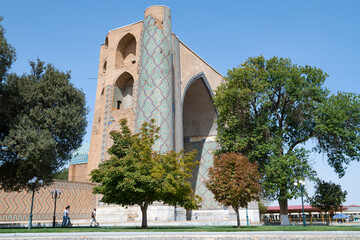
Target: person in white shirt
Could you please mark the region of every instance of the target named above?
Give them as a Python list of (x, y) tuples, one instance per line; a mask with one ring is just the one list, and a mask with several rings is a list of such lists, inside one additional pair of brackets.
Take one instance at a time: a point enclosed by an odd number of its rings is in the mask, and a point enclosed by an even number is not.
[(94, 222), (95, 224), (95, 226), (99, 226), (99, 224), (96, 220), (96, 208), (94, 208), (94, 210), (92, 212), (91, 217), (92, 219), (91, 220), (90, 227), (94, 226), (93, 225)]
[(70, 219), (69, 214), (70, 206), (66, 206), (68, 207), (65, 207), (63, 215), (63, 218), (62, 227), (67, 226), (70, 224)]

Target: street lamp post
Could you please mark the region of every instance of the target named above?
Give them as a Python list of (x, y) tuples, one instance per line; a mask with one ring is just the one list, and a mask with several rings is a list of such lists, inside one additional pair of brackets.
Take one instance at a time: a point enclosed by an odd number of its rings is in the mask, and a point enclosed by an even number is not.
[(249, 216), (247, 212), (247, 205), (246, 207), (246, 225), (249, 226)]
[(58, 198), (59, 200), (61, 193), (62, 192), (57, 190), (59, 189), (55, 189), (55, 191), (51, 191), (52, 198), (54, 199), (54, 208), (53, 223), (53, 228), (55, 227), (56, 215), (56, 202)]
[(306, 226), (306, 222), (304, 209), (303, 196), (304, 187), (306, 183), (304, 183), (306, 182), (301, 180), (297, 181), (295, 179), (294, 185), (297, 186), (299, 185), (301, 194), (302, 209), (303, 215), (303, 224), (304, 228)]
[(28, 184), (31, 185), (32, 191), (32, 192), (31, 209), (29, 218), (29, 222), (28, 229), (30, 230), (32, 226), (32, 219), (33, 213), (32, 215), (33, 207), (34, 195), (36, 186), (36, 182), (37, 182), (41, 185), (43, 182), (43, 180), (37, 180), (37, 177), (36, 176), (32, 178), (33, 179), (28, 180)]

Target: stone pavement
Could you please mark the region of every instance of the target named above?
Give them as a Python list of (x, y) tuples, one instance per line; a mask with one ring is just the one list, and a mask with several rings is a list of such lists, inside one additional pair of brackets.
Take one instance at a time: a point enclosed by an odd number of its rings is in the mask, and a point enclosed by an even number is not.
[(90, 240), (95, 239), (112, 240), (116, 239), (137, 240), (145, 239), (156, 240), (160, 239), (169, 240), (189, 240), (193, 239), (198, 240), (220, 240), (245, 239), (254, 240), (275, 239), (284, 240), (282, 239), (299, 240), (307, 239), (318, 240), (345, 240), (360, 239), (360, 232), (354, 231), (329, 231), (325, 232), (315, 231), (273, 231), (269, 232), (94, 232), (72, 233), (22, 233), (0, 234), (0, 239), (4, 239), (8, 240), (13, 239), (17, 240), (22, 239), (33, 240), (37, 239), (42, 240), (48, 239), (57, 240)]

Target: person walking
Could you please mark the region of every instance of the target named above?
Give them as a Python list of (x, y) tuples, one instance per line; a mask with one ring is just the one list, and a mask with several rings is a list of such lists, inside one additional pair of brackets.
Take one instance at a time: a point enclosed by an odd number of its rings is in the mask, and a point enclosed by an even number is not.
[(69, 214), (70, 206), (66, 206), (68, 207), (65, 207), (63, 215), (63, 218), (62, 227), (67, 226), (70, 224), (70, 219)]
[(91, 218), (92, 218), (91, 221), (90, 226), (91, 228), (94, 222), (95, 224), (95, 226), (99, 226), (99, 224), (96, 220), (96, 208), (94, 208), (94, 210), (92, 211)]

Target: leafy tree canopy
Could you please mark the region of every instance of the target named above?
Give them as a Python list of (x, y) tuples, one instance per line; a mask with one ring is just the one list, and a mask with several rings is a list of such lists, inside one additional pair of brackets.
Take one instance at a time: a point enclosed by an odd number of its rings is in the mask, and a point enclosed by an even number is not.
[(58, 70), (49, 63), (46, 67), (44, 62), (37, 60), (37, 62), (30, 62), (31, 68), (31, 73), (20, 76), (13, 74), (8, 75), (2, 85), (0, 99), (0, 187), (7, 191), (24, 189), (27, 185), (27, 181), (35, 176), (44, 180), (45, 184), (50, 183), (55, 176), (57, 169), (61, 168), (71, 157), (71, 152), (80, 146), (87, 126), (86, 115), (88, 111), (86, 107), (85, 95), (82, 91), (74, 87), (70, 82), (70, 74)]
[[(341, 185), (338, 185), (330, 181), (328, 182), (318, 179), (316, 182), (315, 189), (315, 193), (313, 197), (309, 198), (309, 203), (310, 201), (311, 206), (315, 207), (325, 212), (326, 213), (330, 211), (330, 210), (337, 211), (341, 209), (342, 205), (345, 201), (346, 199), (347, 191), (342, 191)], [(328, 221), (328, 219), (326, 216), (326, 221)]]
[(256, 163), (251, 163), (246, 157), (236, 153), (226, 153), (215, 157), (214, 160), (214, 164), (209, 170), (209, 179), (206, 183), (207, 188), (215, 195), (215, 199), (226, 206), (232, 206), (237, 215), (237, 226), (240, 227), (239, 208), (242, 207), (247, 207), (248, 203), (254, 200), (259, 200), (260, 192), (260, 176), (257, 165)]
[(191, 173), (198, 163), (194, 162), (195, 152), (186, 153), (182, 152), (178, 153), (172, 151), (165, 153), (159, 153), (152, 150), (152, 147), (158, 138), (159, 127), (156, 127), (153, 120), (149, 123), (144, 122), (138, 134), (132, 134), (126, 124), (126, 120), (120, 120), (121, 129), (120, 133), (115, 131), (111, 133), (114, 144), (108, 151), (111, 155), (111, 159), (101, 163), (98, 169), (91, 171), (91, 180), (100, 184), (94, 188), (94, 193), (103, 194), (101, 202), (126, 206), (139, 205), (142, 211), (142, 227), (147, 228), (147, 217), (146, 212), (149, 205), (156, 201), (161, 201), (165, 204), (184, 206), (187, 209), (198, 209), (201, 198), (193, 193), (190, 181)]
[(229, 71), (224, 83), (217, 89), (214, 102), (219, 113), (218, 124), (218, 135), (221, 147), (221, 152), (228, 152), (235, 151), (249, 157), (251, 161), (258, 161), (265, 196), (272, 200), (279, 200), (281, 214), (286, 219), (282, 219), (282, 223), (286, 223), (287, 215), (287, 200), (299, 195), (299, 190), (292, 185), (295, 179), (313, 178), (315, 174), (308, 160), (308, 151), (301, 145), (313, 139), (317, 147), (311, 150), (326, 153), (329, 163), (340, 176), (344, 175), (347, 164), (352, 160), (359, 160), (360, 154), (359, 147), (360, 135), (360, 103), (358, 95), (351, 93), (339, 93), (330, 96), (328, 91), (323, 85), (328, 75), (318, 68), (309, 66), (300, 66), (291, 63), (290, 59), (274, 57), (267, 60), (262, 56), (250, 58), (240, 66)]
[(57, 180), (61, 180), (68, 181), (69, 168), (64, 168), (62, 169), (56, 173), (55, 179)]
[(16, 59), (16, 55), (15, 50), (7, 41), (4, 35), (5, 35), (5, 30), (1, 24), (3, 17), (0, 16), (0, 88), (1, 90), (1, 85), (5, 77), (7, 72), (10, 68), (12, 64)]
[(268, 206), (263, 202), (259, 201), (258, 208), (259, 206), (259, 214), (262, 215), (266, 213), (268, 208)]

